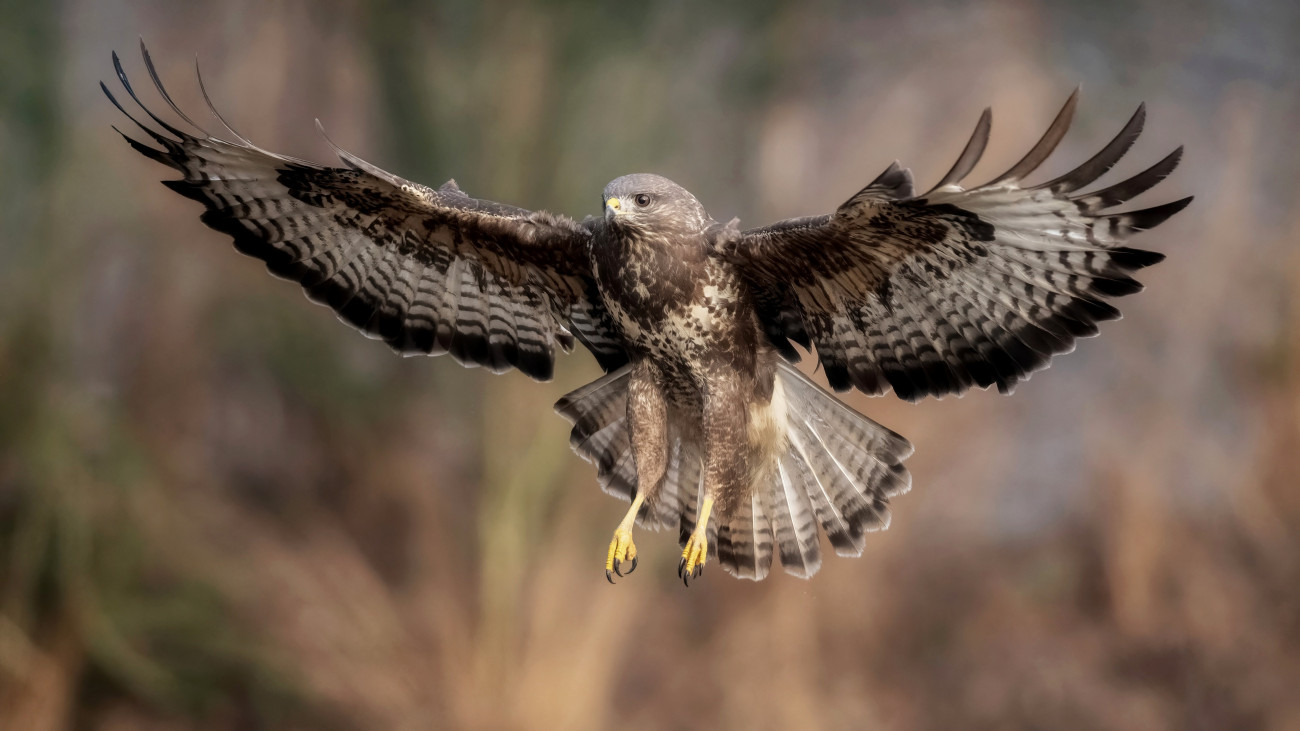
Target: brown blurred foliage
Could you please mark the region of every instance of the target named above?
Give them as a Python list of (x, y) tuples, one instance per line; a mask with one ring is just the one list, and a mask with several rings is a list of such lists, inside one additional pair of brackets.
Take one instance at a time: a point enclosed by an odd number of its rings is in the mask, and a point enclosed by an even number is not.
[[(1293, 2), (1085, 3), (734, 4), (321, 3), (0, 2), (0, 509), (0, 729), (843, 728), (1300, 729), (1300, 260), (1297, 244), (1300, 11)], [(623, 506), (598, 493), (592, 469), (571, 455), (552, 401), (597, 373), (587, 354), (565, 358), (554, 384), (463, 370), (448, 360), (403, 360), (348, 330), (197, 222), (197, 208), (152, 182), (167, 172), (129, 151), (108, 125), (124, 123), (97, 91), (115, 47), (138, 74), (134, 37), (144, 35), (181, 105), (201, 110), (190, 64), (197, 51), (217, 102), (243, 133), (272, 149), (324, 160), (313, 116), (349, 149), (405, 176), (435, 184), (453, 175), (473, 195), (585, 216), (606, 180), (637, 169), (665, 173), (694, 191), (718, 218), (757, 223), (830, 210), (897, 156), (929, 182), (946, 170), (984, 104), (995, 107), (993, 143), (975, 178), (995, 173), (1033, 142), (1072, 86), (1085, 83), (1079, 120), (1054, 162), (1062, 170), (1099, 148), (1145, 98), (1149, 130), (1116, 175), (1139, 170), (1185, 142), (1184, 167), (1143, 201), (1198, 195), (1190, 209), (1138, 242), (1168, 255), (1118, 322), (1006, 398), (988, 392), (912, 406), (891, 398), (846, 400), (915, 442), (914, 487), (860, 560), (830, 559), (811, 583), (777, 575), (762, 584), (736, 582), (715, 569), (687, 591), (676, 581), (674, 536), (642, 536), (642, 569), (613, 588), (605, 584), (600, 560)]]

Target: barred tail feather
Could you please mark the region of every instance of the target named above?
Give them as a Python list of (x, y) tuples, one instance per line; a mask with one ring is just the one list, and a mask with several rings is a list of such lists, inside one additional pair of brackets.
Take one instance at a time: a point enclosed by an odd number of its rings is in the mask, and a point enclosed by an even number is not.
[(725, 570), (738, 577), (761, 581), (769, 572), (774, 552), (779, 554), (785, 572), (807, 579), (822, 566), (818, 528), (819, 524), (838, 555), (860, 556), (865, 544), (865, 532), (887, 528), (890, 517), (888, 500), (909, 490), (911, 477), (902, 463), (913, 451), (906, 439), (851, 409), (783, 360), (778, 365), (771, 408), (782, 412), (783, 432), (771, 455), (772, 465), (758, 473), (747, 504), (731, 506), (718, 528), (718, 556)]
[[(774, 507), (770, 515), (783, 567), (788, 573), (807, 578), (821, 567), (817, 525), (821, 526), (837, 555), (860, 556), (865, 544), (865, 533), (888, 527), (890, 516), (888, 500), (910, 489), (910, 476), (902, 463), (913, 451), (908, 440), (853, 410), (786, 362), (778, 363), (777, 386), (782, 391), (785, 420), (785, 440), (776, 459), (776, 467), (755, 488), (755, 493), (769, 496), (766, 502)], [(733, 572), (739, 575), (742, 562), (736, 562)]]
[[(624, 366), (564, 396), (555, 404), (556, 412), (573, 424), (569, 444), (581, 457), (597, 466), (599, 484), (605, 492), (628, 501), (636, 495), (638, 483), (626, 416), (631, 366)], [(694, 528), (702, 483), (702, 462), (698, 443), (693, 435), (685, 434), (674, 424), (669, 432), (669, 455), (664, 482), (654, 502), (647, 502), (638, 516), (638, 525), (656, 530), (677, 528), (681, 536), (688, 536)]]
[(748, 500), (734, 507), (730, 516), (717, 529), (717, 552), (720, 563), (728, 572), (737, 577), (758, 581), (764, 579), (769, 573), (772, 561), (774, 544), (774, 534), (770, 516), (772, 512), (769, 496), (755, 491), (749, 496)]
[(820, 569), (821, 559), (816, 516), (810, 498), (809, 486), (799, 473), (787, 467), (793, 462), (787, 453), (777, 460), (774, 484), (769, 482), (774, 508), (774, 524), (778, 549), (782, 564), (787, 573), (803, 578), (811, 577)]
[(599, 483), (605, 492), (630, 501), (636, 492), (637, 484), (628, 429), (626, 425), (627, 403), (627, 388), (630, 381), (631, 366), (624, 366), (565, 395), (555, 405), (555, 410), (573, 425), (570, 437), (570, 447), (584, 459), (597, 465)]

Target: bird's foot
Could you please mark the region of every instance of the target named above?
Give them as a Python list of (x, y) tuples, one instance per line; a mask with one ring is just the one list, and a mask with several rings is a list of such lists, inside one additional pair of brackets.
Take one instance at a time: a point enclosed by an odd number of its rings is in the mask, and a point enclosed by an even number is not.
[(691, 578), (698, 578), (701, 574), (707, 559), (708, 549), (707, 537), (694, 532), (688, 540), (678, 567), (678, 575), (688, 587)]
[(607, 579), (610, 583), (614, 583), (614, 576), (624, 577), (624, 571), (629, 574), (637, 567), (637, 553), (635, 545), (632, 540), (632, 531), (621, 526), (615, 532), (609, 548), (605, 571)]
[(632, 539), (632, 530), (635, 524), (637, 515), (644, 501), (644, 495), (639, 493), (635, 496), (629, 509), (624, 518), (616, 529), (608, 551), (605, 569), (606, 577), (611, 584), (615, 583), (614, 576), (624, 577), (624, 568), (629, 575), (637, 567), (637, 552)]
[(707, 534), (707, 529), (709, 518), (714, 499), (705, 497), (696, 526), (686, 542), (678, 568), (678, 575), (688, 587), (691, 579), (699, 577), (707, 560), (709, 549)]

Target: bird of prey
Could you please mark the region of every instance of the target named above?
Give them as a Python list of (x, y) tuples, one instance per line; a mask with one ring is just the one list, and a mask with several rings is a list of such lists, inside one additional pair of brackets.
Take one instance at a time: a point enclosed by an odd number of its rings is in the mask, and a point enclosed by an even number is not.
[[(171, 102), (142, 43), (143, 62), (160, 95), (191, 131), (184, 131), (143, 107), (113, 54), (118, 80), (154, 124), (132, 120), (154, 144), (122, 134), (133, 149), (183, 176), (164, 185), (205, 205), (201, 222), (232, 237), (236, 250), (264, 261), (271, 274), (300, 283), (309, 299), (332, 308), (342, 320), (404, 355), (448, 353), (461, 364), (551, 379), (557, 350), (572, 351), (575, 339), (589, 349), (606, 374), (560, 399), (555, 409), (572, 423), (571, 446), (597, 467), (601, 488), (632, 503), (609, 543), (604, 570), (610, 582), (637, 566), (633, 526), (678, 529), (682, 552), (677, 574), (688, 584), (713, 559), (734, 576), (761, 581), (770, 572), (774, 551), (787, 573), (810, 578), (821, 566), (819, 526), (838, 555), (860, 555), (866, 533), (889, 525), (889, 499), (909, 490), (909, 441), (844, 404), (794, 367), (801, 347), (816, 354), (831, 389), (895, 394), (910, 401), (996, 386), (1003, 393), (1121, 313), (1107, 301), (1142, 289), (1130, 275), (1164, 256), (1125, 245), (1130, 236), (1167, 220), (1192, 199), (1124, 213), (1109, 210), (1156, 185), (1176, 168), (1181, 147), (1145, 171), (1103, 189), (1080, 193), (1125, 155), (1144, 125), (1143, 106), (1098, 154), (1056, 179), (1030, 186), (1024, 181), (1060, 143), (1076, 108), (1077, 89), (1028, 155), (989, 184), (961, 186), (986, 147), (992, 115), (986, 109), (957, 161), (933, 189), (917, 194), (909, 171), (894, 164), (831, 213), (745, 230), (715, 221), (691, 193), (663, 176), (636, 174), (616, 178), (602, 192), (603, 215), (582, 221), (469, 197), (451, 180), (436, 190), (391, 174), (333, 145), (343, 167), (328, 167), (262, 150), (221, 121), (232, 140), (214, 138)], [(130, 116), (102, 83), (113, 105)]]

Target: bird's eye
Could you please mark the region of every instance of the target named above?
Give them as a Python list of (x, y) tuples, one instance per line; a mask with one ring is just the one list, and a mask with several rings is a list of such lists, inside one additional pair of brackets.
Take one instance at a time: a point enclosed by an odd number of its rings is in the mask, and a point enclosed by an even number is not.
[(647, 194), (642, 193), (635, 196), (634, 201), (637, 206), (643, 208), (648, 206), (651, 201), (651, 197)]

